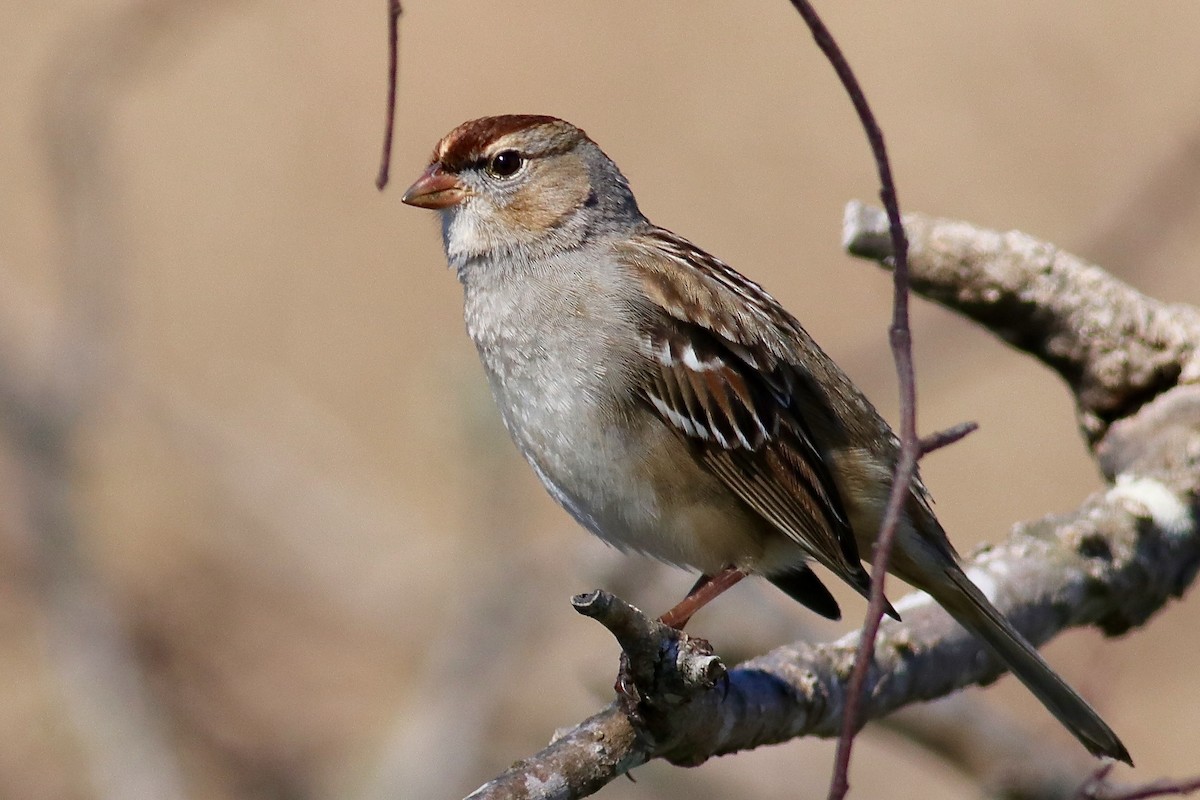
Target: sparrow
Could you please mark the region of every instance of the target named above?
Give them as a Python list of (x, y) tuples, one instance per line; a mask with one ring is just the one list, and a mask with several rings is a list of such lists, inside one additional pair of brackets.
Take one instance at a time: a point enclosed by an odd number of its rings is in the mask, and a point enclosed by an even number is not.
[[(508, 432), (548, 492), (583, 527), (620, 550), (637, 551), (702, 573), (695, 588), (663, 621), (681, 627), (700, 606), (748, 573), (761, 576), (818, 614), (838, 619), (840, 608), (811, 566), (818, 564), (865, 596), (871, 583), (861, 559), (871, 559), (898, 458), (899, 440), (870, 402), (792, 316), (757, 284), (689, 241), (647, 220), (618, 166), (579, 127), (550, 116), (508, 115), (476, 119), (456, 127), (437, 144), (427, 168), (402, 197), (405, 204), (439, 211), (446, 259), (463, 286), (465, 319)], [(980, 638), (1091, 753), (1131, 762), (1125, 746), (1098, 714), (1060, 678), (963, 572), (919, 476), (913, 476), (895, 539), (888, 571), (931, 596), (964, 627)]]

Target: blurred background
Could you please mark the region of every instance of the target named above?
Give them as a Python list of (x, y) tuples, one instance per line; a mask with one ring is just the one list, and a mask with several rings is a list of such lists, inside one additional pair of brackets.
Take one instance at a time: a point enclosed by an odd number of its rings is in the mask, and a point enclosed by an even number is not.
[[(893, 420), (896, 388), (886, 339), (890, 278), (838, 249), (843, 203), (878, 195), (871, 158), (849, 103), (795, 13), (784, 0), (688, 3), (408, 0), (403, 25), (393, 186), (374, 190), (385, 102), (385, 2), (183, 2), (163, 0), (0, 3), (0, 697), (0, 798), (152, 798), (457, 798), (609, 701), (618, 652), (605, 630), (571, 612), (569, 595), (604, 585), (650, 611), (665, 610), (695, 577), (614, 553), (584, 534), (544, 494), (505, 437), (461, 321), (459, 287), (444, 265), (435, 217), (398, 201), (441, 135), (466, 118), (504, 112), (553, 113), (582, 125), (625, 170), (646, 213), (756, 278), (792, 310)], [(886, 131), (903, 207), (1027, 232), (1093, 259), (1149, 295), (1200, 304), (1194, 233), (1200, 229), (1200, 4), (1017, 1), (986, 5), (871, 2), (821, 4)], [(967, 324), (918, 300), (914, 316), (923, 430), (978, 419), (982, 430), (923, 464), (944, 524), (962, 551), (1004, 536), (1012, 522), (1070, 508), (1103, 485), (1076, 432), (1069, 395), (1053, 375)], [(1194, 595), (1118, 641), (1079, 631), (1054, 641), (1047, 655), (1121, 733), (1140, 767), (1123, 781), (1196, 772), (1200, 719)], [(682, 770), (655, 763), (602, 791), (606, 799), (824, 797), (833, 743), (807, 739)], [(800, 637), (832, 638), (858, 625), (864, 604), (842, 592), (845, 621), (827, 625), (770, 588), (747, 581), (693, 623), (733, 659)], [(856, 796), (947, 798), (973, 795), (976, 786), (900, 736), (869, 726), (850, 775)], [(972, 694), (1045, 744), (1074, 756), (1073, 744), (1022, 688), (1007, 679)]]

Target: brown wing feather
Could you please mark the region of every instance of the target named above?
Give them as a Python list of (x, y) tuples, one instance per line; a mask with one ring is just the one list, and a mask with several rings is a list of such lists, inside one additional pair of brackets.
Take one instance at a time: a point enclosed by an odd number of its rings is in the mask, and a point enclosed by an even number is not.
[[(648, 403), (690, 443), (699, 460), (756, 511), (818, 561), (863, 592), (868, 582), (837, 488), (819, 445), (798, 413), (794, 395), (803, 381), (795, 380), (795, 354), (787, 348), (787, 337), (795, 323), (763, 290), (724, 264), (667, 232), (655, 228), (638, 241), (645, 249), (628, 252), (628, 260), (642, 279), (653, 307), (643, 314), (645, 345), (652, 376), (644, 386)], [(719, 313), (729, 307), (730, 296), (739, 300), (738, 313)], [(663, 255), (688, 269), (664, 269)], [(691, 265), (703, 259), (707, 269), (703, 274)], [(777, 332), (774, 340), (762, 337), (762, 330)]]
[(743, 501), (816, 560), (863, 592), (870, 582), (859, 560), (856, 545), (831, 474), (802, 425), (792, 417), (783, 374), (764, 376), (709, 330), (674, 319), (664, 319), (644, 331), (654, 377), (643, 387), (648, 404), (689, 443), (699, 462), (732, 489)]
[[(645, 399), (692, 447), (697, 459), (761, 516), (865, 596), (869, 583), (837, 484), (830, 472), (832, 454), (865, 447), (879, 462), (893, 464), (900, 448), (893, 432), (867, 400), (794, 319), (767, 292), (729, 266), (667, 230), (648, 226), (617, 247), (617, 258), (642, 281), (647, 307), (634, 309), (642, 324), (651, 375), (644, 381)], [(918, 476), (911, 487), (913, 506), (927, 523), (919, 526), (931, 543), (953, 557), (953, 550), (929, 508), (929, 498)]]

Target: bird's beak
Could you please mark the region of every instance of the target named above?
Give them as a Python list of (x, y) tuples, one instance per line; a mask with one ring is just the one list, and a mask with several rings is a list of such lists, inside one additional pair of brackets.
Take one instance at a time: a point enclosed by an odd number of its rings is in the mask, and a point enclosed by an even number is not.
[(406, 191), (401, 199), (403, 203), (413, 206), (430, 209), (444, 209), (460, 203), (466, 195), (466, 190), (455, 176), (445, 171), (439, 163), (432, 163)]

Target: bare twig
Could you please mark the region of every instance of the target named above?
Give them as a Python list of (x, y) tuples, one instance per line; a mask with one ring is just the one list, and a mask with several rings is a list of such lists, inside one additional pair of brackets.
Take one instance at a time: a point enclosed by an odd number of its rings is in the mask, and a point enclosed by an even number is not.
[(388, 30), (389, 52), (387, 94), (385, 127), (381, 160), (375, 183), (378, 190), (382, 191), (388, 183), (395, 121), (398, 74), (398, 25), (402, 10), (400, 0), (388, 0)]
[(1112, 768), (1113, 764), (1105, 764), (1080, 786), (1072, 800), (1144, 800), (1155, 797), (1187, 795), (1200, 790), (1200, 776), (1181, 780), (1161, 779), (1147, 783), (1129, 786), (1122, 786), (1111, 784), (1107, 781), (1107, 776)]
[(854, 735), (861, 723), (857, 699), (864, 689), (876, 633), (886, 608), (885, 583), (894, 538), (921, 452), (916, 426), (916, 382), (912, 351), (908, 304), (909, 285), (907, 256), (908, 244), (901, 220), (896, 192), (882, 132), (854, 74), (831, 34), (807, 0), (791, 0), (809, 28), (816, 42), (835, 70), (855, 108), (870, 144), (881, 184), (880, 196), (889, 220), (889, 230), (894, 260), (893, 313), (889, 336), (898, 378), (900, 398), (900, 449), (893, 475), (893, 484), (871, 556), (872, 571), (870, 598), (854, 672), (842, 735), (839, 739), (829, 794), (830, 800), (841, 800), (849, 789), (848, 772)]
[(943, 447), (953, 444), (978, 429), (978, 424), (974, 422), (963, 422), (948, 429), (920, 438), (920, 454), (925, 455)]

